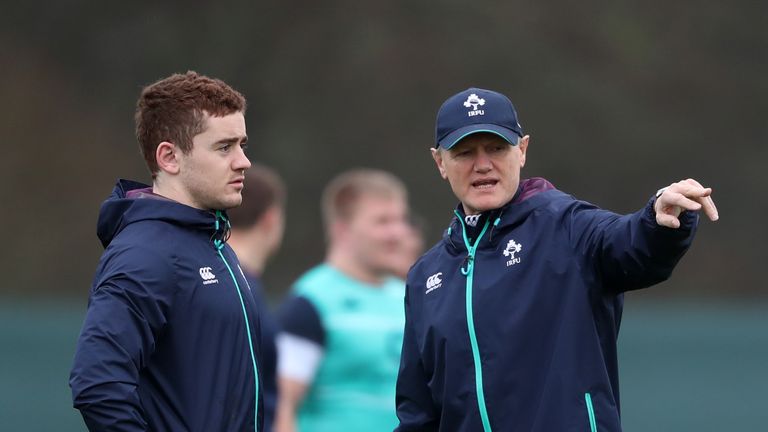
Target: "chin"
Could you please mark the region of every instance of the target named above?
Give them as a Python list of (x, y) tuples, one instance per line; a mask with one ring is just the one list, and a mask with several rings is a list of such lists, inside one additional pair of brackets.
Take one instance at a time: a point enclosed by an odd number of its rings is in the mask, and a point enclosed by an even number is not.
[(499, 208), (504, 205), (498, 201), (494, 200), (493, 202), (485, 201), (473, 203), (468, 204), (479, 213), (485, 212), (486, 211), (495, 209)]
[(227, 210), (232, 208), (237, 207), (242, 203), (242, 198), (239, 197), (238, 199), (232, 199), (222, 200), (213, 204), (211, 207), (212, 210)]
[(240, 206), (242, 203), (242, 197), (239, 193), (237, 195), (227, 199), (221, 203), (224, 205), (224, 209), (228, 209)]

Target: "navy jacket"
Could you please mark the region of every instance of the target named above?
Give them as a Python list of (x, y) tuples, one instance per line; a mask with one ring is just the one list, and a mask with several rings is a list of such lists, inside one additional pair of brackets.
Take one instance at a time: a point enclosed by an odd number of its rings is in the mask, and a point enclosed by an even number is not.
[(637, 213), (621, 216), (604, 210), (560, 192), (543, 179), (524, 180), (515, 198), (503, 208), (488, 213), (474, 229), (465, 229), (461, 205), (444, 238), (415, 264), (408, 275), (406, 298), (406, 327), (396, 397), (399, 431), (589, 431), (614, 432), (621, 431), (617, 355), (617, 339), (625, 291), (646, 287), (666, 279), (689, 246), (698, 221), (696, 213), (683, 213), (680, 229), (667, 229), (656, 224), (652, 200)]
[(275, 416), (278, 397), (277, 390), (277, 354), (276, 339), (279, 327), (277, 320), (271, 312), (265, 296), (264, 287), (260, 277), (245, 271), (244, 272), (247, 282), (258, 308), (261, 329), (260, 342), (261, 361), (259, 365), (259, 375), (263, 384), (261, 393), (264, 405), (264, 432), (271, 432)]
[(151, 189), (139, 183), (121, 180), (101, 208), (98, 224), (98, 235), (106, 249), (101, 258), (90, 295), (87, 313), (77, 346), (70, 380), (75, 408), (80, 410), (90, 431), (252, 431), (261, 429), (262, 402), (259, 390), (258, 361), (259, 319), (256, 306), (233, 251), (224, 243), (229, 229), (225, 215), (195, 209), (151, 194)]

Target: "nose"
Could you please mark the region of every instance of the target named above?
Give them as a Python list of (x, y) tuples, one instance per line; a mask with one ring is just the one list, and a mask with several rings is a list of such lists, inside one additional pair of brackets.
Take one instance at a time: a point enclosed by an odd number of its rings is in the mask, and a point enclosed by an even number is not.
[(243, 147), (238, 146), (238, 152), (237, 156), (234, 160), (232, 166), (233, 170), (238, 171), (245, 170), (251, 167), (251, 163), (244, 151)]
[(476, 154), (474, 165), (475, 171), (481, 173), (485, 173), (491, 170), (492, 166), (491, 159), (487, 153), (483, 148), (479, 148)]

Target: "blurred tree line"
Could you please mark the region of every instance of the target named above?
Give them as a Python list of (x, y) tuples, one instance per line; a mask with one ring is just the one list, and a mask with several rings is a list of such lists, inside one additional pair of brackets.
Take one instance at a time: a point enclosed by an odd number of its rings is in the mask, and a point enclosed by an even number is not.
[(608, 209), (626, 213), (639, 209), (659, 187), (689, 176), (713, 187), (722, 221), (703, 224), (693, 248), (670, 282), (646, 295), (765, 295), (765, 284), (759, 276), (767, 238), (764, 164), (768, 157), (768, 58), (767, 3), (740, 0), (728, 2), (594, 1), (548, 3), (532, 1), (438, 2), (421, 0), (377, 2), (350, 1), (119, 2), (114, 1), (4, 2), (0, 16), (0, 89), (4, 102), (0, 119), (3, 151), (0, 166), (6, 237), (0, 258), (3, 267), (0, 294), (86, 296), (101, 249), (94, 232), (98, 208), (119, 176), (150, 182), (133, 135), (133, 106), (142, 86), (172, 73), (193, 70), (226, 80), (250, 99), (247, 120), (251, 158), (275, 167), (289, 186), (287, 234), (283, 248), (267, 271), (266, 282), (277, 298), (303, 270), (323, 259), (324, 246), (319, 207), (320, 190), (340, 170), (363, 165), (392, 171), (408, 183), (414, 211), (425, 219), (428, 243), (438, 240), (456, 204), (447, 184), (440, 179), (429, 156), (436, 110), (446, 97), (469, 86), (491, 88), (509, 95), (519, 111), (524, 130), (532, 136), (525, 176), (545, 176), (562, 190)]

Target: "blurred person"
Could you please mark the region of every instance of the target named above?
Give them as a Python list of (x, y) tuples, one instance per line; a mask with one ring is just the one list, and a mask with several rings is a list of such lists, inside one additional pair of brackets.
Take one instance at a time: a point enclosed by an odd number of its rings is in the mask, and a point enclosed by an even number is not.
[(278, 251), (282, 243), (284, 230), (286, 192), (284, 183), (278, 174), (270, 168), (259, 164), (253, 164), (249, 170), (245, 179), (242, 194), (243, 200), (241, 205), (228, 211), (232, 229), (228, 243), (237, 255), (246, 280), (257, 305), (261, 324), (260, 363), (260, 375), (263, 386), (262, 394), (264, 403), (264, 431), (271, 431), (277, 402), (277, 384), (276, 380), (277, 352), (275, 341), (278, 327), (276, 319), (270, 311), (265, 296), (261, 278), (268, 260)]
[(400, 251), (397, 262), (394, 268), (392, 269), (394, 276), (404, 280), (407, 278), (408, 271), (424, 251), (424, 238), (422, 224), (411, 216), (405, 232), (401, 238), (400, 247)]
[(236, 256), (226, 243), (230, 229), (225, 210), (240, 205), (245, 171), (251, 166), (246, 154), (245, 97), (224, 82), (191, 72), (166, 77), (144, 88), (136, 104), (136, 132), (140, 148), (152, 176), (152, 186), (121, 179), (101, 208), (96, 232), (105, 248), (97, 269), (70, 376), (74, 406), (80, 410), (89, 431), (250, 431), (262, 429), (262, 398), (258, 373), (259, 324), (258, 305), (249, 293)]
[(431, 151), (441, 177), (447, 181), (459, 202), (443, 239), (415, 264), (408, 275), (405, 301), (406, 325), (395, 407), (400, 421), (397, 431), (621, 431), (616, 345), (625, 291), (647, 287), (667, 279), (692, 242), (700, 209), (712, 220), (719, 218), (710, 191), (691, 178), (660, 189), (639, 212), (622, 216), (570, 197), (542, 178), (519, 179), (531, 137), (524, 135), (512, 103), (504, 94), (472, 87), (447, 99), (437, 113), (435, 147)]
[(408, 209), (406, 190), (401, 181), (391, 174), (380, 170), (360, 169), (341, 173), (326, 186), (322, 198), (324, 222), (328, 244), (325, 262), (309, 270), (294, 283), (291, 296), (285, 303), (280, 312), (281, 332), (278, 337), (278, 374), (279, 396), (276, 430), (280, 432), (307, 431), (311, 432), (364, 430), (368, 431), (391, 430), (398, 422), (392, 409), (404, 323), (403, 306), (404, 282), (391, 276), (392, 269), (398, 264), (402, 236), (406, 234)]

